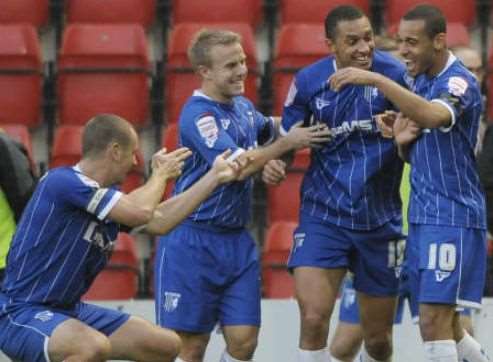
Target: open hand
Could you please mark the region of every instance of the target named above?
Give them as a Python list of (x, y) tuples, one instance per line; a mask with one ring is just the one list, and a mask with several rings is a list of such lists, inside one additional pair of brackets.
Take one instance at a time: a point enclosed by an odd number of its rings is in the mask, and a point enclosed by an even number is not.
[(329, 142), (332, 138), (330, 129), (324, 124), (317, 124), (312, 126), (306, 127), (301, 127), (301, 121), (299, 123), (293, 126), (286, 135), (285, 138), (291, 145), (291, 149), (296, 150), (308, 147), (320, 147), (324, 143)]
[(421, 134), (422, 130), (414, 121), (407, 117), (399, 113), (393, 125), (393, 132), (395, 139), (396, 143), (402, 145), (407, 145), (415, 141)]
[(240, 175), (242, 170), (248, 166), (251, 163), (252, 159), (248, 157), (241, 157), (241, 155), (237, 157), (233, 160), (230, 159), (232, 152), (231, 150), (227, 150), (216, 157), (212, 166), (212, 170), (220, 183), (225, 183), (237, 180)]
[(157, 152), (152, 156), (151, 167), (153, 173), (159, 176), (164, 177), (168, 179), (173, 179), (178, 177), (181, 175), (185, 160), (193, 154), (189, 149), (185, 147), (181, 147), (169, 153), (168, 154), (164, 148)]
[(394, 123), (397, 117), (398, 117), (398, 113), (394, 111), (388, 110), (383, 113), (376, 116), (376, 120), (377, 126), (381, 133), (382, 137), (387, 138), (393, 138), (394, 136), (393, 129)]

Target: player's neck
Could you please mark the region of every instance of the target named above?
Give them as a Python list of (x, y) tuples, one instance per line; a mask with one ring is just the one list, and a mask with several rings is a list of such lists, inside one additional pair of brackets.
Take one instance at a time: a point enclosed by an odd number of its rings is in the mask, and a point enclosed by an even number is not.
[(230, 97), (226, 97), (212, 85), (206, 83), (208, 82), (204, 82), (200, 90), (204, 95), (217, 102), (222, 103), (228, 104), (232, 102), (232, 98)]
[(436, 76), (441, 73), (444, 68), (445, 68), (449, 59), (450, 54), (448, 50), (444, 50), (444, 51), (439, 52), (436, 56), (435, 60), (427, 73), (428, 77), (432, 78)]
[(79, 167), (82, 174), (97, 182), (101, 187), (105, 187), (110, 185), (108, 172), (109, 168), (103, 162), (98, 160), (82, 159), (78, 164)]

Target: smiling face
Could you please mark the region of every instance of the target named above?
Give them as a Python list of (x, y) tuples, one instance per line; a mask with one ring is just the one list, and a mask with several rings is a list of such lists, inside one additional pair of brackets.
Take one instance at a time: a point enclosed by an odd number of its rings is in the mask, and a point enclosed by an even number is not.
[(243, 95), (245, 88), (244, 84), (247, 74), (246, 56), (240, 43), (234, 43), (226, 45), (215, 45), (210, 48), (209, 53), (209, 65), (201, 65), (198, 72), (202, 75), (203, 83), (203, 89), (207, 95), (216, 100), (222, 102), (229, 102), (234, 96)]
[(371, 69), (373, 53), (375, 46), (373, 30), (367, 17), (365, 16), (354, 20), (344, 20), (337, 23), (335, 35), (334, 39), (328, 41), (331, 48), (335, 55), (338, 68), (349, 67), (355, 67), (367, 70)]

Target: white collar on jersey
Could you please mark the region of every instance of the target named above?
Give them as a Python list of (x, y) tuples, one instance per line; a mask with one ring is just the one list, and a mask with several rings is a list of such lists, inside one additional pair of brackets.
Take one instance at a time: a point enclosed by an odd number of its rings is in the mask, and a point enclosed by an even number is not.
[(100, 188), (100, 186), (98, 182), (87, 176), (83, 174), (81, 169), (79, 163), (78, 163), (72, 167), (77, 173), (77, 175), (81, 181), (85, 184), (89, 186), (94, 187)]
[(193, 96), (203, 97), (209, 100), (213, 100), (212, 98), (208, 96), (199, 89), (196, 89), (195, 91), (194, 89)]
[(450, 51), (448, 51), (449, 55), (447, 62), (445, 66), (439, 74), (434, 77), (437, 78), (441, 76), (456, 60), (457, 59), (454, 54)]

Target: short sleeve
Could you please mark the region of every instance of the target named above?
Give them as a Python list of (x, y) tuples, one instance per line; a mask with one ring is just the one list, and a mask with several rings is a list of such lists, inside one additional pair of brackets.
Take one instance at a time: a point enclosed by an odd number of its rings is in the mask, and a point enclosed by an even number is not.
[(430, 102), (442, 104), (451, 114), (451, 122), (449, 126), (440, 128), (442, 131), (447, 132), (452, 128), (456, 121), (472, 103), (474, 99), (472, 88), (469, 79), (459, 75), (455, 75), (450, 77), (445, 78), (435, 85)]
[(309, 99), (304, 90), (305, 88), (303, 80), (303, 73), (298, 73), (291, 84), (285, 101), (280, 130), (280, 134), (284, 135), (296, 124), (308, 118), (310, 112), (308, 106)]
[(122, 195), (121, 191), (111, 188), (103, 188), (99, 187), (98, 183), (80, 173), (67, 170), (57, 170), (45, 181), (49, 183), (50, 189), (57, 200), (61, 200), (66, 203), (77, 208), (83, 209), (87, 212), (94, 215), (100, 220), (104, 220), (109, 213), (116, 204)]
[(233, 152), (232, 158), (236, 157), (245, 151), (237, 145), (229, 135), (219, 124), (217, 119), (213, 113), (202, 113), (194, 117), (189, 117), (180, 122), (180, 136), (185, 146), (191, 145), (192, 151), (196, 151), (207, 161), (209, 165), (212, 165), (216, 157), (228, 149)]
[(267, 117), (255, 110), (255, 121), (257, 133), (257, 139), (259, 145), (265, 145), (270, 143), (274, 140), (276, 135), (275, 124), (273, 117)]

